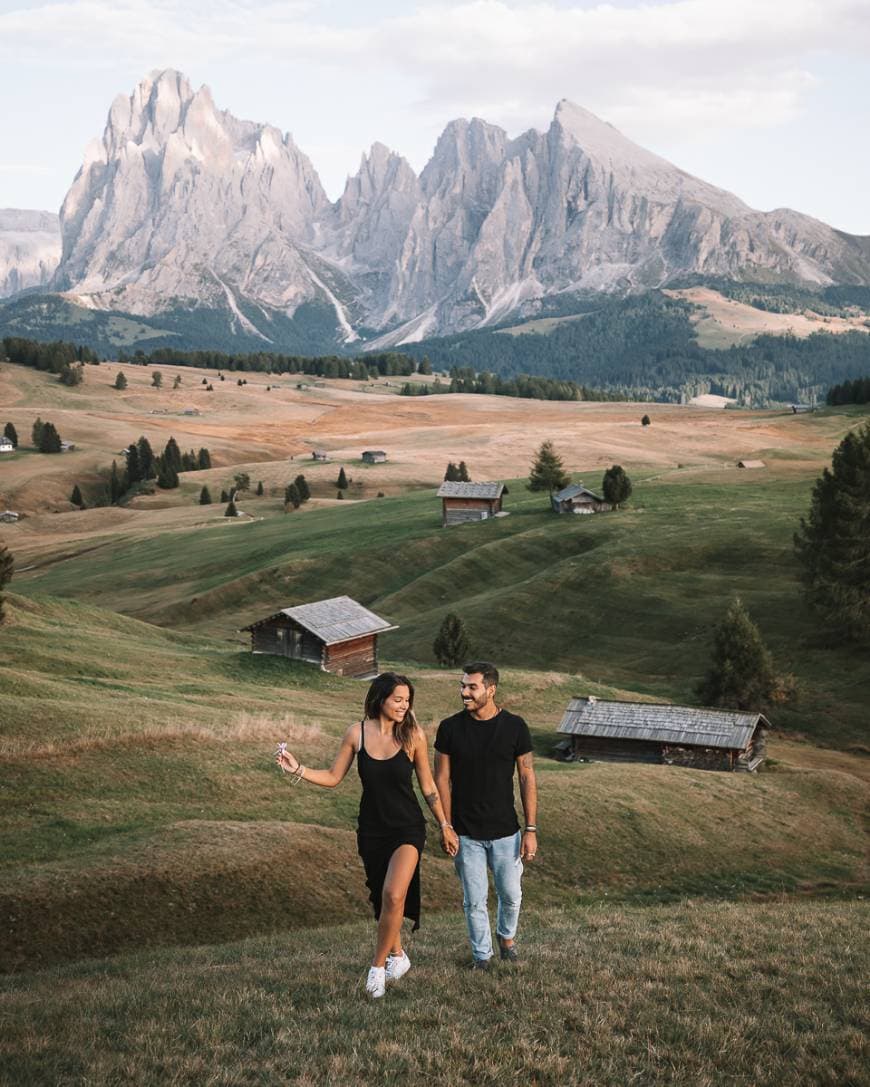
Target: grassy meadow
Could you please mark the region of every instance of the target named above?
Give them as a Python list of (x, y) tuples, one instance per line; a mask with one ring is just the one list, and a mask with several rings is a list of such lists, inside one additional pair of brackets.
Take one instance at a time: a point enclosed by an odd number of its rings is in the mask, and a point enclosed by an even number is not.
[(870, 701), (870, 664), (864, 651), (827, 647), (801, 597), (791, 538), (808, 506), (813, 476), (785, 457), (768, 472), (752, 474), (735, 469), (632, 472), (636, 489), (627, 507), (612, 515), (583, 518), (552, 515), (545, 496), (528, 493), (522, 479), (511, 481), (505, 518), (442, 530), (439, 504), (430, 491), (284, 514), (274, 499), (245, 499), (254, 520), (163, 530), (143, 541), (109, 533), (40, 560), (15, 578), (16, 591), (82, 599), (176, 630), (242, 643), (238, 628), (283, 606), (346, 592), (400, 626), (380, 643), (384, 657), (432, 665), (432, 640), (445, 613), (455, 611), (466, 622), (472, 649), (510, 666), (572, 673), (587, 680), (676, 701), (688, 701), (709, 660), (710, 632), (735, 592), (740, 594), (773, 651), (780, 673), (792, 677), (796, 696), (773, 713), (777, 726), (837, 744), (866, 744), (867, 705)]
[[(769, 465), (759, 474), (721, 466), (627, 466), (636, 488), (626, 509), (602, 517), (556, 517), (520, 478), (509, 481), (508, 517), (444, 531), (431, 487), (364, 501), (318, 502), (286, 515), (276, 497), (244, 496), (250, 520), (226, 521), (217, 507), (192, 511), (199, 483), (189, 474), (171, 508), (60, 513), (18, 553), (0, 651), (0, 1084), (374, 1084), (437, 1077), (445, 1084), (858, 1084), (866, 1082), (861, 983), (866, 976), (869, 663), (866, 652), (827, 646), (801, 599), (791, 541), (819, 467), (798, 436), (834, 432), (858, 417), (848, 410), (795, 421), (795, 445), (755, 450)], [(431, 835), (424, 863), (424, 925), (410, 947), (415, 969), (378, 1005), (367, 1004), (361, 991), (373, 928), (354, 833), (359, 787), (355, 769), (337, 791), (290, 786), (271, 759), (280, 738), (312, 765), (327, 765), (346, 726), (360, 714), (365, 685), (278, 658), (251, 655), (238, 628), (283, 606), (346, 592), (400, 626), (381, 640), (381, 664), (412, 675), (425, 729), (457, 708), (457, 674), (434, 666), (431, 641), (448, 610), (463, 616), (474, 651), (504, 666), (500, 701), (529, 720), (536, 749), (542, 826), (539, 858), (525, 880), (521, 968), (481, 978), (463, 973), (467, 952), (455, 874)], [(775, 727), (762, 773), (729, 775), (662, 766), (558, 763), (551, 757), (557, 724), (571, 695), (688, 701), (708, 659), (711, 630), (735, 592), (742, 596), (796, 694), (770, 712)], [(597, 467), (579, 475), (591, 485), (601, 477)], [(16, 553), (14, 524), (2, 536)]]
[(0, 1071), (9, 1084), (135, 1084), (147, 1087), (274, 1085), (437, 1083), (451, 1085), (527, 1084), (543, 1087), (621, 1087), (630, 1084), (858, 1087), (867, 1082), (866, 905), (852, 902), (705, 903), (689, 899), (677, 905), (640, 908), (609, 905), (524, 910), (520, 935), (524, 961), (513, 968), (499, 964), (486, 976), (467, 972), (460, 913), (428, 919), (409, 947), (413, 969), (378, 1002), (366, 1001), (361, 990), (370, 926), (359, 923), (180, 950), (148, 950), (0, 979)]

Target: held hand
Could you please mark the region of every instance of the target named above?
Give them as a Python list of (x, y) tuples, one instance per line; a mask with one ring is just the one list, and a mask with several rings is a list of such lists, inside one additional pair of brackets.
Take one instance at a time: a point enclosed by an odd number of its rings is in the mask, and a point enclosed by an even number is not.
[(452, 827), (446, 827), (441, 830), (441, 843), (443, 851), (450, 856), (454, 857), (458, 854), (459, 848), (459, 838), (455, 831)]
[(533, 860), (537, 852), (537, 834), (533, 831), (525, 831), (522, 836), (521, 851), (521, 860), (525, 862)]

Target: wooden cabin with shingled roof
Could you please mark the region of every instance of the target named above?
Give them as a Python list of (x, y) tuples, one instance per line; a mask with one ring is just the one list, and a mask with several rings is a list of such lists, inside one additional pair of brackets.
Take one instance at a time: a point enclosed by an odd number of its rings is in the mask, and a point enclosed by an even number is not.
[(675, 705), (613, 701), (587, 696), (572, 698), (557, 730), (563, 738), (557, 746), (556, 756), (566, 761), (634, 761), (726, 771), (755, 771), (766, 756), (765, 734), (771, 726), (762, 713)]
[(251, 652), (273, 654), (311, 663), (333, 674), (355, 678), (371, 678), (378, 674), (377, 638), (379, 634), (399, 628), (373, 613), (348, 596), (340, 596), (294, 607), (284, 608), (241, 629), (251, 633)]
[(498, 482), (471, 482), (443, 481), (436, 495), (442, 499), (442, 526), (485, 520), (502, 512), (502, 503), (505, 485)]

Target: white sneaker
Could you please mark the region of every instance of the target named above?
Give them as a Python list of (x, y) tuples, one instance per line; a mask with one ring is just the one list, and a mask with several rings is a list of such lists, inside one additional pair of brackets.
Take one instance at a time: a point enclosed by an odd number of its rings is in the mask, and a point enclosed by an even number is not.
[(386, 972), (385, 977), (386, 981), (394, 981), (399, 979), (407, 973), (411, 966), (410, 960), (405, 951), (398, 955), (388, 955), (386, 963)]
[(385, 996), (385, 977), (386, 971), (384, 967), (371, 967), (368, 973), (366, 984), (366, 993), (373, 998), (379, 998)]

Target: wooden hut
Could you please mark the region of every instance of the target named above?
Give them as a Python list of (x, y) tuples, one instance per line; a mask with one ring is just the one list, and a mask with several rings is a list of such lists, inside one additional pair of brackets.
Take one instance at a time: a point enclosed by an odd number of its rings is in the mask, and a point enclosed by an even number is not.
[(251, 633), (251, 652), (275, 654), (317, 665), (323, 670), (339, 675), (357, 678), (370, 678), (378, 673), (377, 640), (379, 634), (398, 628), (370, 611), (348, 596), (340, 596), (294, 607), (285, 608), (243, 628)]
[(766, 466), (765, 462), (761, 460), (746, 459), (738, 461), (737, 466), (738, 468), (747, 469), (764, 469)]
[(702, 769), (755, 771), (765, 757), (765, 733), (771, 726), (761, 713), (679, 706), (602, 700), (590, 696), (572, 698), (557, 730), (564, 738), (557, 747), (557, 754), (566, 760), (633, 761), (684, 766)]
[(502, 498), (505, 488), (504, 484), (496, 482), (485, 482), (481, 483), (444, 481), (436, 494), (442, 499), (442, 526), (452, 525), (487, 519), (502, 511)]
[(575, 483), (568, 486), (551, 496), (552, 509), (559, 513), (568, 513), (587, 514), (611, 510), (612, 506), (601, 497), (587, 488), (581, 483)]
[(312, 460), (320, 462), (325, 462), (329, 460), (328, 453), (324, 450), (317, 449), (312, 451)]
[(381, 450), (365, 450), (361, 455), (363, 462), (371, 464), (386, 462), (387, 458), (386, 452)]

